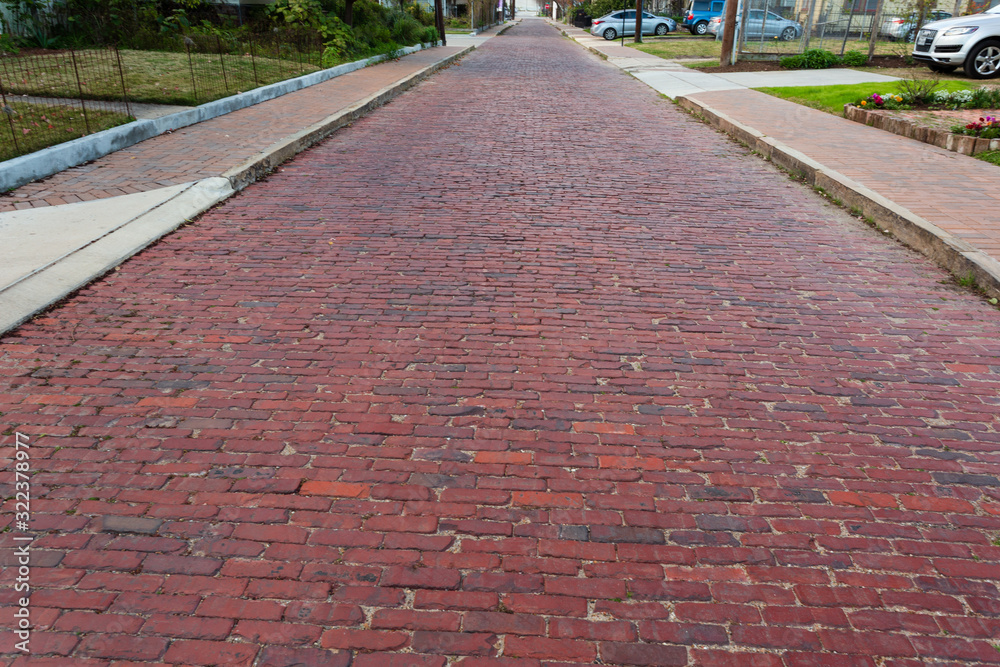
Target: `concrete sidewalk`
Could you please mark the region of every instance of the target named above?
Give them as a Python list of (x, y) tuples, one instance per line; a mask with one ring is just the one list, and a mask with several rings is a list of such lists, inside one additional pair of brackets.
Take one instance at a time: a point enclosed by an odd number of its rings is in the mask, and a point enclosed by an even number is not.
[(966, 281), (971, 275), (977, 285), (992, 297), (1000, 296), (1000, 194), (995, 187), (997, 168), (981, 161), (760, 93), (749, 88), (769, 86), (827, 85), (869, 82), (891, 84), (893, 77), (845, 69), (721, 74), (700, 72), (594, 36), (581, 29), (553, 24), (568, 36), (628, 72), (785, 169), (800, 176), (835, 199), (873, 219), (878, 226)]
[(0, 288), (0, 333), (7, 331), (124, 261), (139, 250), (273, 170), (283, 161), (392, 98), (440, 68), (445, 67), (503, 29), (501, 25), (477, 35), (448, 35), (448, 46), (425, 49), (397, 60), (366, 67), (282, 96), (155, 137), (0, 195)]

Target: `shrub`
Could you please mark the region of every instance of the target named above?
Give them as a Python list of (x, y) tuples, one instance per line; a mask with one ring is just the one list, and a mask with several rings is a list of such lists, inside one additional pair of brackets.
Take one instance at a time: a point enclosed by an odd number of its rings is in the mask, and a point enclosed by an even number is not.
[(437, 30), (433, 25), (425, 27), (421, 36), (421, 43), (435, 43), (440, 40)]
[(847, 51), (840, 59), (842, 65), (849, 67), (858, 67), (866, 65), (868, 61), (867, 54), (855, 50)]
[(913, 103), (918, 104), (929, 103), (932, 98), (932, 94), (939, 85), (939, 81), (931, 79), (918, 80), (914, 79), (904, 79), (897, 82), (897, 87), (904, 96), (909, 98)]
[(787, 57), (780, 60), (780, 65), (785, 68), (794, 69), (823, 69), (831, 67), (837, 64), (839, 60), (837, 56), (827, 50), (819, 49), (809, 49), (799, 55)]

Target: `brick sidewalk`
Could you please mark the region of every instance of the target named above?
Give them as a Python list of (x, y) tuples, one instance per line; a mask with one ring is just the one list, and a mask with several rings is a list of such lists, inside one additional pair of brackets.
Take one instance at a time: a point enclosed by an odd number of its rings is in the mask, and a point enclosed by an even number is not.
[(265, 149), (275, 142), (308, 127), (443, 58), (462, 50), (458, 47), (438, 47), (420, 51), (400, 59), (365, 68), (281, 97), (153, 138), (82, 165), (0, 195), (0, 212), (98, 199), (154, 189), (219, 175)]
[[(752, 667), (983, 667), (1000, 664), (1000, 377), (1000, 316), (933, 265), (847, 215), (538, 21), (527, 21), (305, 153), (0, 341), (3, 456), (11, 457), (14, 430), (31, 437), (31, 658), (14, 653), (10, 613), (0, 626), (0, 664), (114, 667), (127, 665), (529, 667), (585, 665)], [(14, 520), (13, 462), (0, 484), (6, 502), (0, 528)], [(15, 567), (6, 567), (0, 605), (13, 609)], [(16, 526), (0, 535), (0, 555), (11, 564)]]
[(1000, 191), (995, 186), (999, 172), (997, 166), (789, 102), (752, 90), (698, 93), (690, 96), (775, 139), (854, 180), (1000, 260)]

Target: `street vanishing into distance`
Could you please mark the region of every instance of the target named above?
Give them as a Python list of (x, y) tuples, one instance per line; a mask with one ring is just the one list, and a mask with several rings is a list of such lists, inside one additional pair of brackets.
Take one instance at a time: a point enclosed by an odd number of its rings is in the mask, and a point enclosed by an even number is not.
[[(986, 666), (1000, 663), (1000, 312), (925, 258), (859, 220), (540, 21), (527, 19), (165, 238), (0, 340), (0, 410), (9, 460), (22, 433), (31, 451), (31, 654), (6, 652), (0, 664), (109, 667), (126, 665), (532, 667), (559, 665), (810, 667)], [(17, 610), (17, 557), (9, 556), (1, 603)], [(13, 521), (14, 463), (2, 486)], [(8, 613), (5, 647), (18, 642)]]

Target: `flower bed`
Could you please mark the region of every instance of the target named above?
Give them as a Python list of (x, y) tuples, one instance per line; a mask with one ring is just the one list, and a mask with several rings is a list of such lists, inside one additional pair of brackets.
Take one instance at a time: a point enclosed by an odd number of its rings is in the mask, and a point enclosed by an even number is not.
[[(955, 126), (962, 126), (978, 122), (981, 117), (985, 119), (986, 115), (982, 109), (934, 110), (906, 110), (879, 108), (867, 108), (847, 103), (844, 110), (846, 118), (861, 123), (966, 155), (971, 155), (989, 150), (1000, 150), (1000, 139), (971, 136), (952, 132)], [(990, 117), (998, 113), (990, 111)]]

